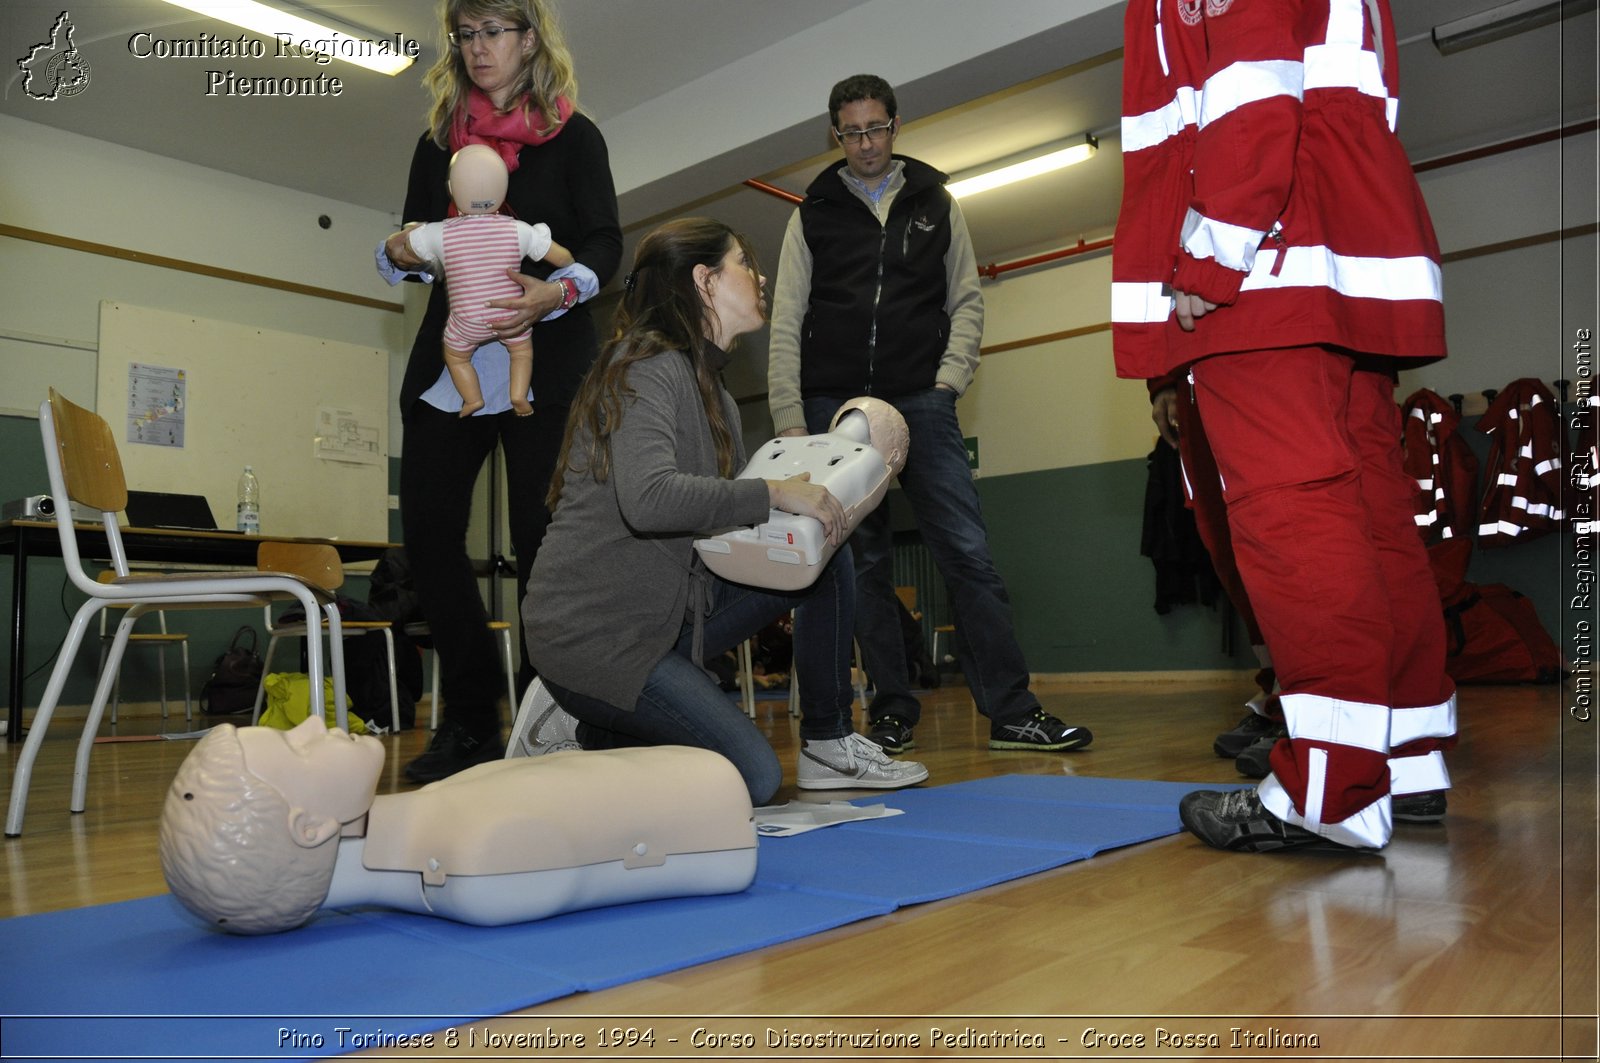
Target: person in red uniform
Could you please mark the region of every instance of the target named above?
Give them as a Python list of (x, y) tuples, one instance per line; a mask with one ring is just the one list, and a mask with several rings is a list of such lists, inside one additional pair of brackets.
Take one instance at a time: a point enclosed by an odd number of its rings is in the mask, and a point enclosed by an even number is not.
[(1395, 372), (1445, 355), (1439, 252), (1430, 219), (1394, 126), (1398, 110), (1396, 45), (1388, 0), (1134, 0), (1126, 15), (1123, 140), (1125, 188), (1113, 266), (1114, 343), (1118, 375), (1149, 380), (1186, 367), (1220, 474), (1238, 569), (1274, 660), (1289, 737), (1273, 747), (1270, 773), (1256, 790), (1191, 792), (1179, 805), (1185, 827), (1214, 847), (1246, 851), (1382, 848), (1392, 833), (1392, 795), (1419, 795), (1442, 802), (1448, 781), (1442, 754), (1454, 739), (1455, 689), (1443, 670), (1445, 643), (1439, 599), (1413, 519), (1414, 484), (1402, 470)]

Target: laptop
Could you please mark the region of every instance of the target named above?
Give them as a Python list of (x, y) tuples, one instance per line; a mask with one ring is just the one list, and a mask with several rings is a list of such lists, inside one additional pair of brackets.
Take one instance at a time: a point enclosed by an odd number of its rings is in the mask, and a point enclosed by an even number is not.
[(180, 530), (226, 531), (233, 529), (219, 529), (208, 502), (204, 496), (192, 494), (141, 491), (129, 489), (125, 511), (129, 527)]

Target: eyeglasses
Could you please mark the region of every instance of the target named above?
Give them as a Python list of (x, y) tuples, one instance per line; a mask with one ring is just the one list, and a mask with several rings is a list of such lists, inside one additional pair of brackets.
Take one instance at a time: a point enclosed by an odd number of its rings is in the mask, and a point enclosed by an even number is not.
[(492, 44), (504, 33), (521, 33), (526, 31), (527, 27), (505, 27), (491, 24), (478, 29), (462, 29), (448, 33), (448, 38), (451, 44), (458, 48), (469, 45), (480, 36)]
[(884, 140), (894, 128), (893, 122), (857, 130), (834, 130), (835, 134), (842, 143), (852, 146), (860, 145), (864, 137), (867, 141), (875, 143)]

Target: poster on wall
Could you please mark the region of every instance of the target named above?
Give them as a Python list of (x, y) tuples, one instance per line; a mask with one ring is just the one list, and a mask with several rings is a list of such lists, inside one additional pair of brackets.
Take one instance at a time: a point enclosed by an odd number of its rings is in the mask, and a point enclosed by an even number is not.
[(127, 442), (147, 445), (183, 448), (186, 416), (186, 373), (184, 369), (156, 366), (143, 363), (130, 363), (128, 377), (128, 401)]
[(373, 465), (381, 464), (386, 460), (381, 447), (378, 428), (371, 424), (364, 424), (354, 411), (323, 406), (318, 409), (317, 428), (314, 440), (316, 456), (321, 460)]

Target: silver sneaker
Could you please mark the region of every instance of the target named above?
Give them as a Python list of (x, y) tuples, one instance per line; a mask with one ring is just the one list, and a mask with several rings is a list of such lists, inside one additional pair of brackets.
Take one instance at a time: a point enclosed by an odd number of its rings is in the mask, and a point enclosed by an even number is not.
[(862, 735), (852, 733), (840, 739), (803, 741), (799, 755), (797, 775), (798, 787), (803, 790), (864, 789), (896, 789), (917, 784), (928, 778), (928, 769), (921, 763), (891, 759), (874, 743)]
[(529, 756), (539, 756), (556, 752), (583, 749), (576, 736), (578, 720), (553, 701), (534, 722), (530, 735)]

